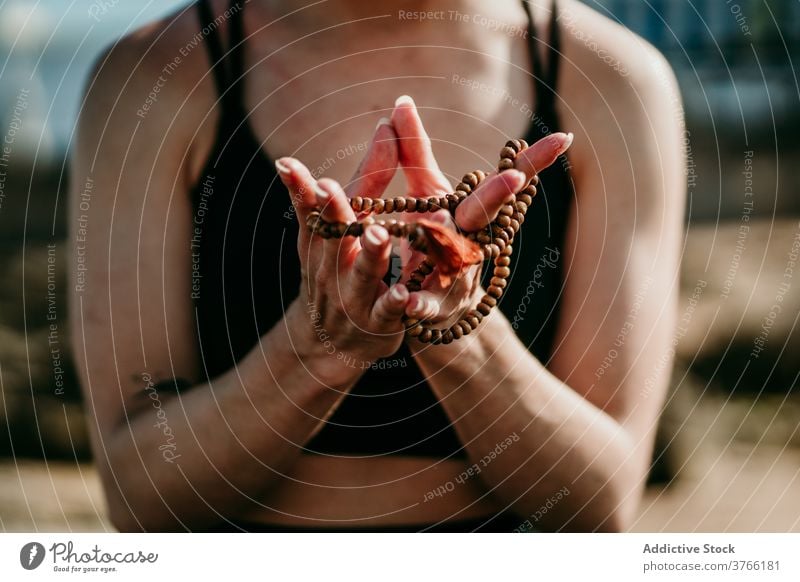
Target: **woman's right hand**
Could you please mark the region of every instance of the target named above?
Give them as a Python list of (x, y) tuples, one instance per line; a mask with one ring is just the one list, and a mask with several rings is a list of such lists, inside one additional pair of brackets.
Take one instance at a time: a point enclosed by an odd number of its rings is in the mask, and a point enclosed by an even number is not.
[(398, 163), (395, 132), (388, 120), (383, 120), (377, 127), (369, 149), (346, 193), (337, 182), (324, 178), (315, 180), (308, 169), (296, 159), (285, 157), (276, 161), (279, 177), (290, 192), (300, 226), (298, 249), (301, 266), (301, 287), (299, 296), (287, 312), (288, 325), (298, 352), (306, 358), (316, 358), (318, 367), (331, 382), (348, 377), (349, 362), (369, 363), (396, 352), (405, 337), (402, 318), (409, 300), (409, 291), (402, 283), (388, 287), (382, 280), (390, 265), (391, 239), (385, 228), (375, 225), (368, 226), (360, 238), (349, 237), (326, 239), (311, 235), (306, 226), (307, 214), (316, 207), (322, 209), (322, 216), (326, 221), (349, 222), (357, 219), (347, 200), (354, 196), (380, 196), (391, 181)]

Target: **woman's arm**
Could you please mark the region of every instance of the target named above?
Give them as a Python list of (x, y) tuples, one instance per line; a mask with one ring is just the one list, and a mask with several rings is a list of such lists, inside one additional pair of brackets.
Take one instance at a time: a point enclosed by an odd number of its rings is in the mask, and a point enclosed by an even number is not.
[[(685, 181), (680, 146), (680, 101), (672, 74), (661, 57), (647, 51), (632, 79), (616, 77), (582, 89), (587, 97), (607, 104), (608, 110), (579, 120), (568, 115), (565, 125), (575, 129), (576, 137), (571, 153), (577, 193), (564, 250), (566, 280), (554, 356), (546, 366), (531, 355), (518, 339), (506, 318), (496, 309), (471, 336), (447, 346), (419, 347), (416, 357), (491, 492), (520, 515), (520, 523), (533, 516), (542, 516), (536, 527), (582, 530), (622, 530), (630, 525), (649, 467), (657, 419), (669, 377), (656, 371), (670, 368), (669, 347), (673, 333)], [(569, 100), (577, 86), (563, 89), (574, 111), (593, 111)]]
[[(314, 334), (305, 299), (312, 296), (319, 310), (329, 314), (325, 281), (305, 280), (300, 298), (290, 306), (283, 318), (235, 368), (207, 383), (200, 381), (202, 364), (195, 334), (190, 285), (192, 209), (188, 194), (191, 148), (200, 120), (204, 90), (213, 95), (208, 78), (196, 88), (188, 75), (189, 63), (164, 86), (146, 117), (136, 114), (159, 74), (160, 58), (149, 58), (148, 51), (163, 49), (158, 43), (128, 39), (99, 66), (84, 103), (72, 168), (70, 219), (74, 272), (71, 282), (71, 328), (75, 357), (88, 409), (94, 452), (109, 503), (112, 522), (121, 530), (160, 530), (205, 527), (237, 514), (259, 500), (362, 373), (330, 356)], [(347, 275), (330, 272), (330, 285), (339, 285), (346, 295), (365, 290), (378, 301), (358, 301), (358, 305), (348, 305), (350, 318), (363, 327), (358, 332), (348, 324), (328, 328), (339, 333), (336, 346), (363, 346), (356, 355), (366, 360), (395, 351), (402, 340), (401, 317), (409, 294), (392, 295), (377, 293), (388, 262), (389, 241), (375, 244), (352, 241), (349, 258), (340, 265)], [(314, 203), (315, 182), (300, 164), (284, 180), (293, 190), (292, 199), (301, 218)], [(337, 248), (331, 244), (302, 252), (304, 273), (316, 273), (337, 262)], [(183, 389), (179, 398), (159, 381), (182, 377), (194, 386)], [(383, 164), (372, 150), (366, 167)], [(194, 107), (184, 107), (184, 99), (195, 89)], [(304, 228), (299, 244), (309, 243)], [(397, 159), (382, 160), (394, 167)]]

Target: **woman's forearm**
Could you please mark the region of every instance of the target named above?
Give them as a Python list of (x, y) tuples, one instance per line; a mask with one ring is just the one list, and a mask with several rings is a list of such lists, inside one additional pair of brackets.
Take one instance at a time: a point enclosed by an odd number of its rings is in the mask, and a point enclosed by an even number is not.
[(285, 316), (237, 366), (218, 378), (183, 392), (179, 398), (157, 395), (158, 408), (149, 405), (151, 398), (101, 446), (100, 455), (105, 456), (107, 485), (112, 519), (117, 527), (126, 530), (191, 529), (213, 524), (256, 502), (299, 453), (327, 415), (363, 372), (359, 369), (346, 366), (329, 354), (322, 342), (301, 340), (299, 331), (308, 327), (302, 307), (295, 302)]
[(502, 503), (519, 514), (521, 524), (534, 515), (539, 526), (554, 529), (623, 529), (628, 521), (643, 479), (645, 445), (632, 443), (629, 435), (621, 425), (549, 372), (521, 343), (503, 314), (495, 309), (471, 335), (449, 345), (417, 347), (416, 359), (451, 420), (473, 463), (473, 474), (478, 474)]

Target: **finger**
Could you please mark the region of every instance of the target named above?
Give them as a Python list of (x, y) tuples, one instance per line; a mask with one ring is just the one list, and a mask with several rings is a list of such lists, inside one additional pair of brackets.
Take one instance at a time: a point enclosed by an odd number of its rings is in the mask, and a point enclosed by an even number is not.
[(374, 305), (371, 312), (371, 319), (381, 324), (385, 325), (400, 322), (409, 299), (409, 293), (405, 285), (398, 284), (393, 286), (379, 296)]
[(396, 100), (392, 116), (392, 124), (397, 135), (399, 155), (399, 161), (403, 168), (412, 195), (422, 196), (443, 195), (451, 192), (451, 185), (439, 168), (433, 153), (430, 139), (423, 125), (415, 104), (411, 97), (404, 95)]
[(316, 197), (316, 203), (319, 207), (321, 212), (321, 218), (326, 221), (334, 223), (339, 222), (347, 223), (356, 220), (356, 216), (344, 191), (336, 181), (329, 178), (323, 178), (316, 182), (314, 190)]
[(457, 225), (466, 232), (476, 231), (484, 227), (496, 218), (503, 205), (509, 202), (509, 198), (524, 187), (528, 181), (525, 174), (517, 170), (506, 170), (487, 179), (476, 189), (474, 193), (464, 199), (457, 207), (455, 215)]
[(369, 225), (365, 230), (360, 243), (361, 249), (352, 265), (343, 294), (343, 298), (347, 303), (355, 305), (360, 303), (372, 305), (383, 278), (388, 269), (391, 248), (390, 237), (385, 228), (377, 225)]
[(439, 315), (441, 307), (440, 301), (433, 293), (426, 291), (419, 291), (411, 293), (407, 304), (405, 314), (411, 318), (418, 319), (432, 319)]
[(357, 196), (380, 197), (391, 181), (397, 169), (398, 159), (397, 137), (390, 119), (386, 118), (380, 118), (367, 152), (351, 180), (345, 187), (345, 191), (350, 199)]
[(547, 136), (539, 140), (518, 155), (515, 161), (515, 168), (525, 173), (530, 181), (534, 176), (554, 163), (558, 157), (566, 151), (572, 143), (574, 137), (572, 133), (563, 133), (559, 132)]
[(310, 236), (306, 223), (309, 212), (314, 209), (317, 203), (315, 193), (316, 182), (307, 167), (294, 158), (284, 157), (276, 160), (275, 164), (279, 177), (288, 190), (300, 224), (300, 237), (299, 244), (304, 245), (308, 243)]
[[(348, 223), (355, 220), (355, 215), (343, 190), (337, 182), (328, 178), (318, 180), (315, 186), (316, 206), (321, 210), (321, 218), (330, 223)], [(347, 257), (358, 251), (360, 247), (358, 239), (348, 236), (340, 238), (331, 238), (324, 241), (321, 268), (327, 268), (329, 272), (338, 272), (348, 261), (343, 262), (343, 257)]]

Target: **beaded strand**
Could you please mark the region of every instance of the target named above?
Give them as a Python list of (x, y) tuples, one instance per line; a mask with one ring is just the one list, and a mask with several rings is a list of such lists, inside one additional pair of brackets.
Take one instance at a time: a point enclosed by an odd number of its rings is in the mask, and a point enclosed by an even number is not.
[[(424, 343), (448, 344), (472, 332), (497, 304), (507, 286), (513, 249), (512, 243), (536, 194), (538, 176), (534, 175), (527, 185), (508, 202), (502, 206), (495, 220), (481, 230), (464, 234), (467, 238), (479, 244), (483, 252), (484, 260), (493, 260), (493, 274), (486, 292), (475, 308), (470, 310), (457, 322), (448, 328), (436, 328), (428, 322), (404, 316), (406, 335)], [(415, 198), (411, 197), (377, 198), (355, 197), (349, 201), (354, 212), (375, 215), (400, 212), (411, 213), (431, 213), (444, 209), (454, 216), (458, 205), (470, 195), (487, 176), (483, 171), (477, 170), (465, 175), (452, 193), (442, 197)], [(412, 248), (423, 253), (427, 253), (427, 241), (423, 227), (416, 222), (376, 219), (371, 216), (349, 223), (331, 223), (322, 219), (319, 208), (310, 211), (306, 225), (312, 233), (327, 239), (347, 236), (360, 237), (367, 225), (374, 224), (384, 227), (391, 236), (408, 239)], [(530, 146), (523, 139), (511, 139), (501, 148), (498, 172), (514, 168), (516, 156)], [(406, 286), (411, 293), (421, 290), (424, 279), (434, 271), (435, 263), (427, 255), (411, 274)]]

